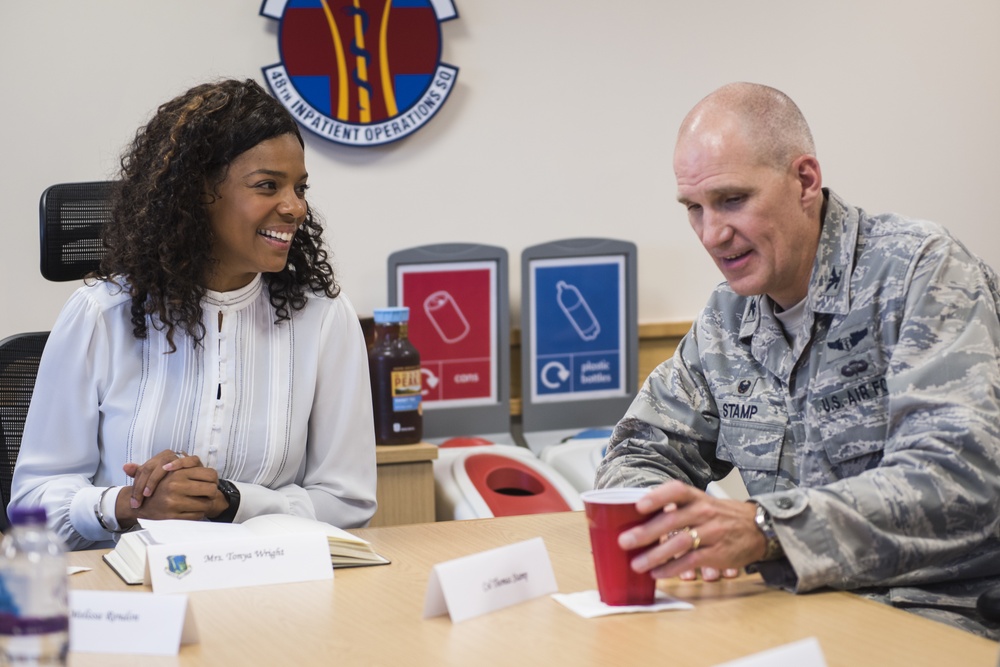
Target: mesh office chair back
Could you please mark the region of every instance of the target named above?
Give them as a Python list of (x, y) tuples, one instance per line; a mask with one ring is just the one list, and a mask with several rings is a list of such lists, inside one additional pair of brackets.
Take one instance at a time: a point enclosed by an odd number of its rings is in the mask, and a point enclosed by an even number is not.
[(0, 497), (3, 507), (3, 513), (0, 517), (0, 529), (6, 530), (8, 524), (6, 510), (10, 497), (13, 471), (20, 447), (24, 424), (35, 383), (40, 358), (48, 336), (48, 332), (14, 334), (0, 342), (0, 446)]
[[(111, 181), (53, 184), (43, 192), (40, 202), (40, 270), (45, 279), (60, 282), (79, 280), (98, 267), (105, 250), (102, 240), (102, 229), (111, 214), (110, 199), (115, 182)], [(0, 519), (0, 529), (7, 529), (6, 511), (10, 498), (13, 471), (20, 448), (25, 420), (34, 388), (41, 355), (49, 334), (45, 332), (15, 334), (0, 342), (0, 471), (0, 500), (4, 509)]]
[(105, 250), (102, 240), (103, 224), (110, 219), (111, 212), (110, 199), (115, 182), (111, 181), (57, 184), (51, 186), (42, 193), (40, 208), (41, 272), (47, 280), (62, 282), (82, 279), (90, 271), (97, 269)]

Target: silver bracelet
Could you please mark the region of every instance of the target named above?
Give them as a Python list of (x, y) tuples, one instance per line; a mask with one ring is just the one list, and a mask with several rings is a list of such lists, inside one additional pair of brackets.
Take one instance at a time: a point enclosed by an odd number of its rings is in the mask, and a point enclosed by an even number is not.
[(95, 516), (103, 529), (113, 534), (120, 534), (129, 531), (118, 529), (113, 529), (107, 525), (102, 509), (103, 501), (107, 493), (116, 487), (107, 487), (101, 494), (97, 503), (94, 507)]

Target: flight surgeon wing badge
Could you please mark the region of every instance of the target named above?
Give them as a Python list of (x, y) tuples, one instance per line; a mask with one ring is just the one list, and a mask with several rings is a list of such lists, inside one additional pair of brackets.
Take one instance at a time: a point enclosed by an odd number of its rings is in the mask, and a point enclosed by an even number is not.
[(301, 126), (320, 137), (342, 145), (368, 147), (398, 141), (424, 126), (444, 104), (456, 83), (458, 68), (439, 62), (442, 49), (441, 23), (459, 17), (452, 0), (264, 0), (259, 14), (278, 21), (280, 63), (263, 68), (264, 77), (274, 96), (292, 113)]

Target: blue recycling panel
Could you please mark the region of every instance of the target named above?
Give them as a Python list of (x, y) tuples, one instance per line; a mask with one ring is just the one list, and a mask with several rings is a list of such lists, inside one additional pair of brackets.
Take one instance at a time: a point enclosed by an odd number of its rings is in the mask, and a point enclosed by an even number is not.
[(564, 400), (572, 400), (574, 394), (586, 399), (597, 393), (603, 395), (624, 393), (624, 264), (621, 257), (608, 257), (606, 261), (587, 257), (584, 262), (575, 262), (571, 259), (540, 261), (533, 266), (534, 340), (531, 348), (533, 352), (534, 396), (539, 398), (559, 396)]

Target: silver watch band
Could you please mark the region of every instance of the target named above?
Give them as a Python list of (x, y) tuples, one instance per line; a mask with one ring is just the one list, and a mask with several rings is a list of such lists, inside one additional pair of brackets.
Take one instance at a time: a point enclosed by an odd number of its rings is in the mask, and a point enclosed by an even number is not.
[(770, 515), (766, 509), (759, 503), (754, 502), (756, 506), (755, 521), (756, 526), (764, 536), (766, 541), (766, 550), (762, 561), (768, 561), (780, 559), (784, 554), (783, 548), (774, 528)]

